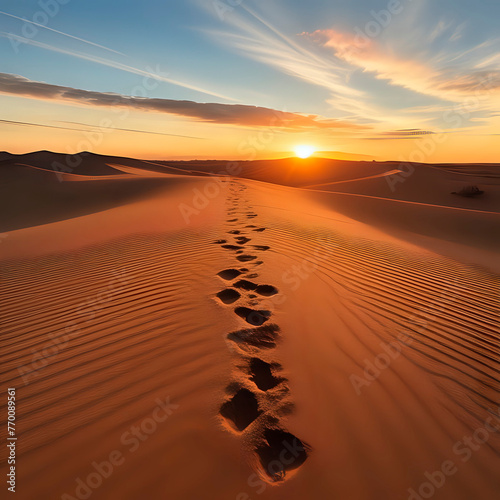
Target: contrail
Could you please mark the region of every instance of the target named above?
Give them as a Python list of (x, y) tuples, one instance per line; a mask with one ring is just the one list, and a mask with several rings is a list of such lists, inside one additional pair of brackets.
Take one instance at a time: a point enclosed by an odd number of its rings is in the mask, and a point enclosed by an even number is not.
[[(150, 134), (161, 135), (175, 137), (192, 139), (203, 140), (207, 140), (207, 138), (194, 136), (191, 136), (175, 134), (159, 132), (139, 130), (133, 129), (128, 129), (112, 127), (105, 127), (104, 130), (116, 130), (130, 132)], [(78, 122), (67, 121), (63, 121), (59, 123), (66, 123), (76, 125), (80, 125), (91, 128), (96, 129), (102, 129), (104, 128), (99, 126)]]
[(120, 70), (161, 81), (209, 95), (226, 100), (233, 101), (237, 100), (196, 86), (172, 79), (147, 71), (142, 70), (117, 62), (96, 56), (92, 56), (85, 54), (61, 48), (48, 44), (9, 33), (5, 32), (0, 32), (0, 37), (3, 37), (16, 40), (23, 43), (48, 50), (68, 55)]
[(58, 129), (74, 131), (87, 132), (91, 132), (89, 129), (99, 129), (104, 130), (111, 131), (115, 130), (136, 133), (151, 134), (184, 138), (194, 139), (201, 140), (206, 139), (201, 137), (188, 136), (158, 132), (128, 129), (110, 127), (105, 129), (102, 129), (101, 127), (75, 122), (62, 122), (65, 123), (69, 123), (78, 125), (82, 125), (89, 128), (86, 129), (79, 128), (75, 128), (51, 125), (41, 124), (26, 122), (15, 121), (0, 119), (0, 124), (5, 123), (5, 124), (25, 126), (32, 126), (36, 127)]
[(64, 32), (60, 31), (54, 29), (24, 18), (20, 17), (1, 11), (0, 13), (9, 17), (17, 19), (51, 31), (62, 35), (94, 46), (120, 55), (125, 55), (125, 54), (107, 47), (95, 43), (75, 36), (69, 34)]

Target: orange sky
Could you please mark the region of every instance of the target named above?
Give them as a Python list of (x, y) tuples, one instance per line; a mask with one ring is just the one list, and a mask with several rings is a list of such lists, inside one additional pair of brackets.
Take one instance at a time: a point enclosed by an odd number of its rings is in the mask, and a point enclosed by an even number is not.
[[(484, 6), (450, 17), (448, 10), (434, 3), (407, 4), (384, 16), (387, 22), (376, 21), (369, 8), (357, 10), (336, 0), (327, 6), (315, 0), (306, 6), (294, 0), (287, 10), (281, 5), (258, 5), (251, 1), (222, 17), (204, 2), (195, 2), (191, 8), (177, 3), (161, 25), (155, 15), (137, 24), (138, 12), (119, 11), (120, 22), (107, 23), (108, 7), (92, 0), (85, 10), (73, 3), (66, 6), (63, 14), (44, 26), (31, 23), (29, 12), (0, 13), (5, 29), (0, 34), (3, 56), (0, 72), (0, 92), (2, 148), (15, 154), (44, 149), (66, 153), (88, 150), (96, 153), (152, 159), (244, 159), (289, 157), (299, 144), (310, 145), (324, 156), (361, 155), (369, 159), (423, 162), (498, 162), (500, 79), (497, 27), (494, 21), (497, 6)], [(87, 36), (74, 32), (76, 19), (87, 27)]]

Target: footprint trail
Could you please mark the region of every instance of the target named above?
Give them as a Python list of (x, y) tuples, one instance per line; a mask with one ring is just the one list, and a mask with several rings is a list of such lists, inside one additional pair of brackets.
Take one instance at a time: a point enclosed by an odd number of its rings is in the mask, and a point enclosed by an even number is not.
[[(241, 437), (248, 449), (252, 450), (250, 461), (263, 479), (272, 484), (286, 480), (292, 471), (299, 469), (306, 460), (311, 449), (307, 444), (286, 430), (282, 418), (293, 411), (294, 405), (290, 398), (290, 391), (286, 378), (281, 375), (283, 368), (273, 357), (274, 350), (282, 339), (280, 326), (271, 321), (273, 312), (258, 308), (263, 297), (270, 297), (279, 293), (278, 288), (271, 284), (259, 283), (256, 268), (264, 263), (259, 254), (272, 250), (269, 245), (254, 244), (252, 233), (263, 233), (267, 228), (245, 223), (250, 219), (258, 221), (258, 215), (245, 196), (246, 186), (233, 181), (229, 187), (227, 218), (228, 227), (224, 238), (213, 242), (228, 252), (228, 267), (216, 274), (224, 283), (225, 287), (215, 295), (220, 305), (241, 319), (242, 329), (227, 334), (227, 339), (235, 353), (237, 369), (243, 376), (232, 382), (226, 388), (227, 398), (221, 405), (219, 412), (228, 430)], [(245, 262), (251, 269), (238, 267)]]

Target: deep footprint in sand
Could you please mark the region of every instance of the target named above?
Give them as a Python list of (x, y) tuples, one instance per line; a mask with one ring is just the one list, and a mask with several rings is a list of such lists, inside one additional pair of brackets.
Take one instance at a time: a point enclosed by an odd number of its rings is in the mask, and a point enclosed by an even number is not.
[(251, 239), (243, 236), (239, 237), (235, 237), (235, 241), (239, 244), (242, 245), (247, 243), (252, 240)]
[(258, 232), (262, 232), (266, 230), (266, 228), (255, 228), (257, 229), (253, 229), (253, 231)]
[(254, 249), (261, 251), (266, 251), (270, 249), (270, 246), (262, 245), (252, 245)]
[(256, 289), (258, 285), (254, 283), (247, 280), (241, 279), (243, 280), (239, 280), (232, 285), (236, 288), (241, 289), (248, 291), (252, 291)]
[(260, 326), (264, 324), (271, 316), (271, 312), (266, 310), (257, 310), (246, 307), (235, 307), (235, 313), (244, 320), (251, 325), (256, 326)]
[(222, 248), (230, 250), (241, 250), (245, 247), (242, 246), (226, 244), (222, 245)]
[(244, 254), (246, 255), (240, 255), (236, 258), (241, 262), (248, 262), (257, 259), (257, 256), (255, 256)]
[(258, 418), (261, 413), (256, 396), (251, 392), (248, 389), (242, 388), (228, 401), (227, 401), (221, 406), (220, 413), (223, 417), (232, 422), (233, 426), (240, 432), (247, 428), (252, 422)]
[[(273, 373), (273, 365), (258, 358), (252, 358), (250, 361), (250, 372), (252, 376), (250, 378), (260, 390), (267, 391), (275, 387), (285, 380), (284, 378), (276, 377)], [(281, 368), (280, 365), (275, 364), (275, 368)]]
[(249, 291), (254, 291), (260, 295), (265, 296), (272, 296), (278, 293), (278, 289), (271, 285), (258, 285), (248, 280), (242, 279), (233, 284), (233, 287), (244, 290)]
[(227, 240), (221, 239), (222, 240), (217, 240), (212, 243), (217, 244), (221, 245), (227, 243)]
[(259, 285), (255, 290), (256, 293), (263, 296), (271, 296), (275, 295), (279, 292), (277, 288), (271, 285)]
[[(287, 473), (299, 467), (306, 461), (310, 447), (292, 434), (281, 429), (268, 428), (264, 430), (262, 444), (257, 447), (256, 452), (260, 459), (261, 465), (271, 481), (275, 482), (284, 480)], [(286, 451), (287, 460), (283, 460), (285, 449)]]
[(272, 349), (276, 347), (280, 334), (279, 335), (280, 330), (279, 326), (275, 324), (268, 324), (257, 328), (249, 328), (229, 333), (227, 338), (246, 350), (249, 350), (245, 347), (248, 346), (255, 347), (261, 349)]
[(218, 273), (218, 276), (225, 280), (232, 280), (241, 275), (242, 273), (243, 272), (236, 269), (227, 269)]
[(235, 290), (228, 288), (217, 293), (217, 297), (225, 304), (231, 304), (237, 301), (241, 296), (239, 292)]

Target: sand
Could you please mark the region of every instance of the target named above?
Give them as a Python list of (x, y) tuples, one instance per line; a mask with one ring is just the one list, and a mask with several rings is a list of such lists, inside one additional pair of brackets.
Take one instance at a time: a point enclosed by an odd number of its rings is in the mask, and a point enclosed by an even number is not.
[[(477, 176), (471, 168), (422, 166), (391, 190), (387, 178), (398, 175), (396, 164), (293, 160), (245, 165), (240, 177), (206, 176), (224, 164), (165, 164), (90, 155), (89, 167), (65, 173), (62, 183), (51, 169), (51, 152), (21, 157), (1, 156), (2, 200), (8, 213), (1, 219), (2, 291), (2, 388), (17, 388), (17, 497), (24, 499), (270, 499), (383, 499), (494, 500), (499, 492), (500, 438), (493, 426), (500, 428), (499, 359), (498, 179), (496, 166), (482, 166)], [(451, 194), (459, 185), (480, 184), (485, 196), (466, 200)]]

